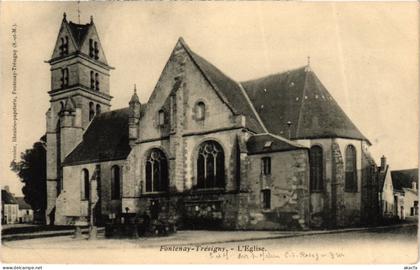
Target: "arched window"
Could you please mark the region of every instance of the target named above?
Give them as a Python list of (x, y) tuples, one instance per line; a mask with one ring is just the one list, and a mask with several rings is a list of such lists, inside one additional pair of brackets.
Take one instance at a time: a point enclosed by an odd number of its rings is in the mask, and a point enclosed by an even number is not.
[(98, 91), (100, 90), (99, 84), (100, 82), (99, 81), (99, 77), (98, 73), (95, 73), (95, 90)]
[(89, 39), (89, 56), (92, 57), (94, 56), (94, 52), (93, 41), (92, 39)]
[(65, 36), (64, 52), (65, 55), (68, 54), (68, 36)]
[(354, 146), (352, 145), (348, 145), (346, 149), (345, 156), (345, 190), (348, 192), (357, 192), (357, 178), (356, 157), (356, 150)]
[(206, 110), (204, 102), (198, 102), (196, 105), (195, 109), (196, 115), (196, 120), (204, 120), (205, 118), (205, 110)]
[(222, 147), (216, 142), (214, 141), (208, 141), (201, 144), (198, 151), (197, 164), (197, 188), (224, 188), (225, 185), (224, 154)]
[(96, 114), (100, 114), (101, 112), (101, 108), (100, 104), (97, 104), (96, 107)]
[(94, 57), (96, 60), (99, 59), (99, 53), (98, 44), (95, 40), (94, 45), (94, 56), (96, 57)]
[(68, 68), (65, 68), (61, 69), (61, 86), (62, 88), (68, 86), (69, 82), (69, 72)]
[(89, 173), (87, 169), (82, 169), (81, 174), (81, 200), (89, 200), (90, 185), (89, 180)]
[(148, 156), (146, 162), (146, 192), (160, 192), (167, 191), (169, 182), (168, 179), (168, 165), (167, 160), (165, 154), (161, 150), (157, 149), (153, 149)]
[(158, 118), (159, 126), (164, 126), (165, 124), (165, 114), (164, 110), (160, 110), (158, 113)]
[(60, 101), (60, 109), (58, 113), (59, 115), (64, 109), (64, 101)]
[(120, 178), (121, 180), (120, 167), (116, 165), (111, 168), (111, 198), (112, 200), (116, 200), (120, 199), (120, 187), (121, 183)]
[(95, 89), (95, 81), (94, 72), (92, 71), (90, 71), (90, 89), (93, 90)]
[(59, 48), (60, 52), (60, 56), (63, 56), (68, 54), (68, 36), (63, 37), (60, 39), (61, 43)]
[(93, 118), (95, 114), (94, 106), (93, 102), (90, 102), (89, 105), (89, 120), (90, 122)]
[(313, 146), (310, 150), (309, 160), (310, 164), (310, 190), (313, 191), (322, 191), (323, 189), (323, 151), (321, 147), (319, 146)]

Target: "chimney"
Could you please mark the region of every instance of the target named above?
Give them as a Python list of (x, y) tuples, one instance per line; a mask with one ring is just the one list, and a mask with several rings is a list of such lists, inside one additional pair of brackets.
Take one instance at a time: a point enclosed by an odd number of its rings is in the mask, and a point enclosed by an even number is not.
[(387, 164), (386, 163), (386, 157), (383, 155), (381, 158), (381, 171), (384, 171)]

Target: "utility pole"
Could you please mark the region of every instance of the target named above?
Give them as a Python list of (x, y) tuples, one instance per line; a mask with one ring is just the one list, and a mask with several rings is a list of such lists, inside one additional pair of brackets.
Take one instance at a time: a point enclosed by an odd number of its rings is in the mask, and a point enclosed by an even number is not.
[(88, 240), (92, 240), (97, 238), (97, 229), (95, 225), (94, 226), (95, 220), (94, 215), (94, 211), (97, 201), (98, 203), (97, 184), (97, 179), (99, 175), (100, 171), (99, 172), (97, 168), (90, 182), (89, 203), (89, 233)]

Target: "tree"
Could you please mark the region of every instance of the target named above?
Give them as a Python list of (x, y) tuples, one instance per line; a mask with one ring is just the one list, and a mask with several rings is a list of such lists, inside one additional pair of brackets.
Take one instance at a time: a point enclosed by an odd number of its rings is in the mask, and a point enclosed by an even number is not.
[(22, 191), (24, 195), (24, 199), (32, 208), (37, 213), (44, 218), (47, 203), (46, 180), (46, 137), (45, 135), (40, 138), (40, 140), (34, 143), (31, 149), (28, 149), (21, 153), (20, 162), (12, 161), (10, 166), (12, 171), (16, 173), (24, 185)]

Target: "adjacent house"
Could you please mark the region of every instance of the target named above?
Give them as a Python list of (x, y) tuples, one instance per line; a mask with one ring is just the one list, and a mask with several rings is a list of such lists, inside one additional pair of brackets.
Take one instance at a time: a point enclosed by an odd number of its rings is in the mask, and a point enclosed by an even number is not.
[(381, 164), (378, 168), (379, 195), (380, 205), (380, 210), (382, 217), (389, 218), (393, 217), (398, 215), (398, 202), (395, 196), (393, 184), (391, 176), (391, 172), (388, 165), (386, 161), (386, 157), (382, 155), (381, 160)]
[(17, 202), (13, 195), (10, 191), (8, 186), (6, 186), (1, 190), (2, 210), (1, 208), (2, 220), (2, 224), (14, 224), (19, 222), (18, 216), (19, 214), (19, 207)]
[(399, 202), (398, 209), (398, 215), (401, 219), (405, 219), (409, 217), (418, 217), (418, 200), (418, 169), (409, 169), (405, 170), (401, 170), (391, 171), (392, 181), (395, 195)]
[(34, 219), (34, 212), (31, 207), (30, 205), (25, 202), (24, 197), (16, 197), (16, 200), (18, 204), (19, 209), (18, 216), (19, 223), (33, 223)]

